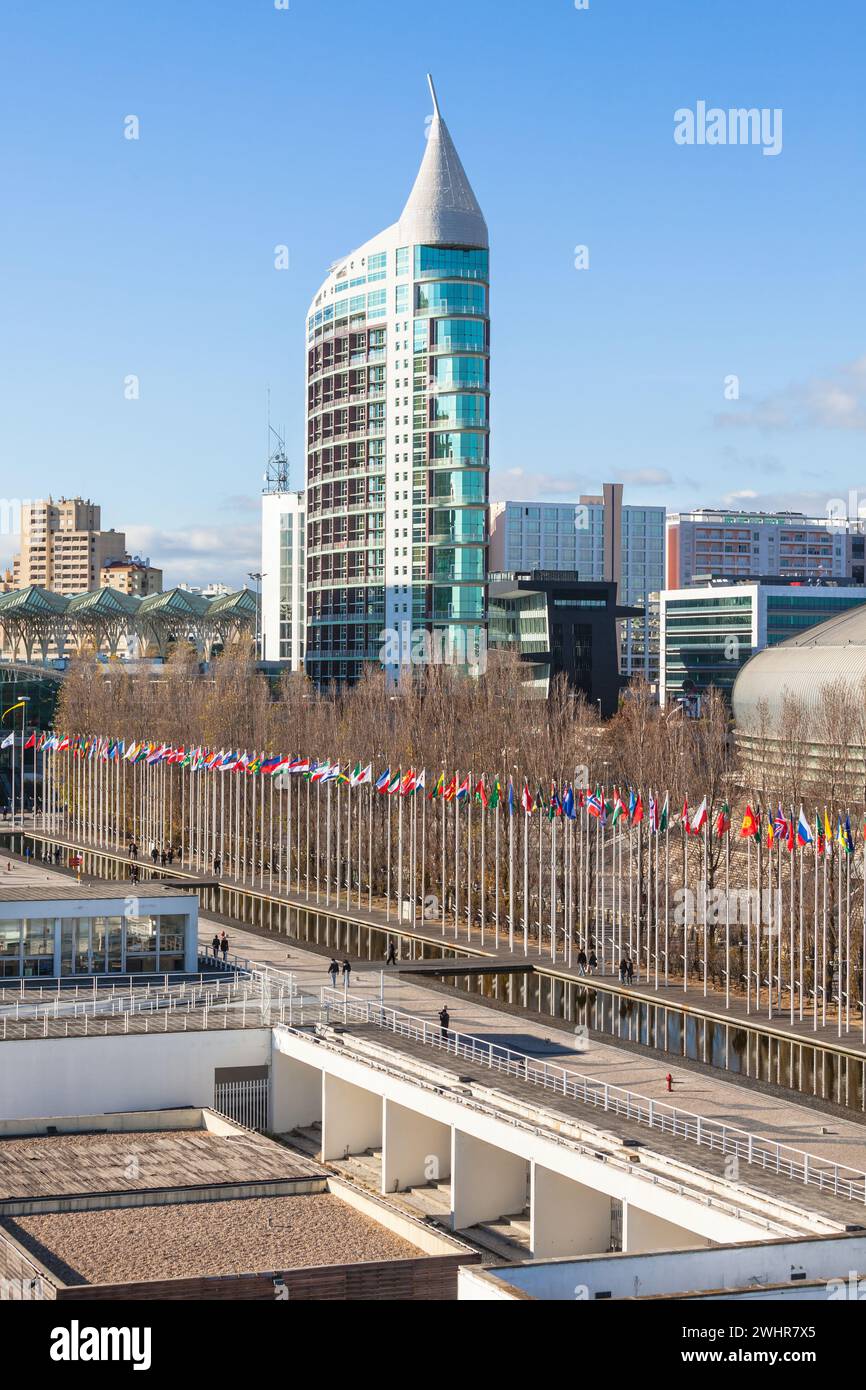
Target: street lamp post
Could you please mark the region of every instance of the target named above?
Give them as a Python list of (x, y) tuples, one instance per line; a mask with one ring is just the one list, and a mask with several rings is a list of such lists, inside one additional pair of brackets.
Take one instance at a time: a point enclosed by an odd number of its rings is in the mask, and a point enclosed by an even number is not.
[[(29, 696), (22, 696), (17, 702), (3, 712), (2, 719), (20, 708), (22, 712), (21, 719), (22, 742), (20, 780), (20, 795), (22, 826), (23, 828), (24, 763), (24, 720), (25, 708), (29, 700)], [(11, 738), (12, 757), (11, 762), (11, 827), (14, 831), (16, 819), (16, 767), (14, 719)]]

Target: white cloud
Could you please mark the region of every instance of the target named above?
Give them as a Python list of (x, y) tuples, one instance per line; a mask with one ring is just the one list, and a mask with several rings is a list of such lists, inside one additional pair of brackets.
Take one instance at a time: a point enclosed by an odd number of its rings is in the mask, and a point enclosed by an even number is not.
[(840, 430), (866, 430), (866, 355), (849, 364), (842, 365), (825, 377), (813, 377), (761, 398), (742, 397), (713, 418), (719, 428), (756, 428), (764, 431), (821, 429)]
[(191, 527), (187, 529), (163, 530), (156, 527), (131, 524), (118, 528), (125, 530), (129, 549), (133, 553), (149, 556), (152, 564), (164, 571), (164, 584), (167, 589), (182, 581), (199, 584), (213, 581), (224, 582), (238, 588), (248, 583), (248, 571), (259, 568), (261, 555), (259, 526), (246, 523), (233, 525)]

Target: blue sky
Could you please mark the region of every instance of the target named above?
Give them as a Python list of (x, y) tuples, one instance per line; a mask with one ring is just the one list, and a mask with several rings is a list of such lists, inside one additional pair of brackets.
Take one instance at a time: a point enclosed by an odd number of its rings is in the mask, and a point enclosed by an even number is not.
[[(572, 497), (612, 477), (625, 479), (627, 500), (682, 506), (741, 497), (749, 506), (802, 505), (824, 511), (828, 498), (866, 487), (865, 428), (863, 68), (866, 32), (857, 0), (724, 0), (593, 0), (580, 12), (571, 0), (364, 0), (291, 0), (287, 11), (266, 0), (5, 1), (0, 32), (3, 332), (0, 336), (0, 442), (5, 498), (81, 492), (103, 503), (103, 517), (166, 569), (166, 579), (240, 581), (256, 561), (269, 384), (273, 420), (284, 425), (296, 483), (302, 481), (304, 313), (329, 263), (398, 217), (423, 152), (427, 68), (434, 72), (443, 113), (490, 225), (492, 251), (492, 496)], [(710, 106), (783, 109), (783, 150), (774, 158), (751, 146), (677, 146), (673, 112), (702, 100)], [(274, 245), (290, 247), (290, 270), (274, 270)], [(140, 118), (140, 140), (123, 139), (125, 116)], [(589, 246), (589, 270), (574, 269), (574, 246)], [(139, 377), (140, 399), (124, 399), (124, 378)], [(740, 400), (724, 399), (727, 376), (739, 377)]]

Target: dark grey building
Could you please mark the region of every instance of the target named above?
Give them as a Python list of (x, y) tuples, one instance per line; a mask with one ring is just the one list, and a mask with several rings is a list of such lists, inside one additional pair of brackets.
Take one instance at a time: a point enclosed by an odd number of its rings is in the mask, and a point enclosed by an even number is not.
[(536, 570), (491, 575), (489, 590), (489, 641), (491, 648), (513, 648), (528, 665), (527, 686), (542, 699), (548, 696), (552, 678), (564, 672), (571, 686), (584, 693), (589, 703), (598, 705), (604, 718), (616, 712), (620, 691), (625, 681), (619, 672), (617, 621), (643, 616), (643, 609), (617, 605), (617, 583), (610, 581), (581, 581), (577, 572)]

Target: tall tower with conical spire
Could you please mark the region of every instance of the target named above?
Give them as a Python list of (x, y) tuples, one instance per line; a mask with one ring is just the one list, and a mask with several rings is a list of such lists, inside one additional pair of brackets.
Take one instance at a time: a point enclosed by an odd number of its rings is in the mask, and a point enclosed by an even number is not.
[(365, 664), (383, 665), (393, 677), (412, 666), (440, 660), (473, 669), (485, 645), (489, 442), (489, 274), (487, 225), (441, 113), (432, 78), (427, 76), (434, 108), (426, 130), (426, 149), (412, 190), (398, 222), (334, 264), (312, 302), (307, 317), (306, 493), (307, 521), (307, 672), (319, 685), (356, 681)]

